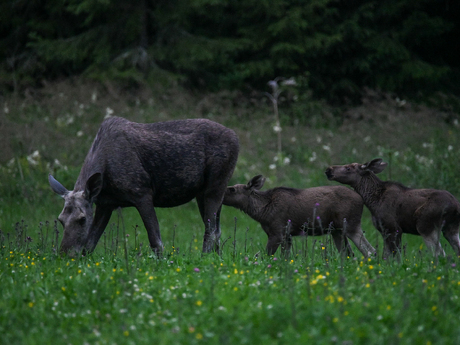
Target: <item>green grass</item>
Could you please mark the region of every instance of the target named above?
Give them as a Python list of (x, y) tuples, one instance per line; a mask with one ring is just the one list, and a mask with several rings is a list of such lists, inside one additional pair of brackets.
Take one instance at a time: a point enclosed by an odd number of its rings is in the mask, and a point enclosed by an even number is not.
[(0, 263), (0, 278), (2, 285), (0, 304), (0, 330), (4, 344), (82, 343), (103, 344), (122, 343), (145, 344), (154, 342), (162, 344), (217, 343), (284, 343), (292, 341), (325, 344), (335, 343), (372, 344), (453, 344), (460, 340), (457, 318), (459, 311), (460, 276), (456, 261), (446, 257), (436, 261), (422, 252), (409, 252), (401, 261), (355, 258), (343, 259), (328, 246), (313, 240), (288, 258), (260, 256), (254, 258), (254, 250), (237, 243), (235, 256), (230, 245), (219, 258), (216, 254), (202, 255), (200, 249), (201, 239), (177, 240), (175, 249), (168, 243), (166, 256), (157, 260), (146, 247), (136, 248), (132, 236), (128, 237), (126, 249), (121, 235), (118, 249), (101, 240), (98, 251), (89, 257), (74, 260), (55, 256), (51, 241), (40, 243), (3, 248)]
[(230, 183), (246, 183), (253, 175), (262, 174), (268, 177), (264, 189), (282, 185), (300, 188), (329, 184), (323, 173), (328, 164), (363, 162), (379, 156), (390, 162), (390, 168), (381, 175), (383, 179), (394, 179), (414, 187), (443, 188), (460, 197), (460, 182), (457, 158), (460, 154), (460, 129), (425, 110), (394, 110), (391, 105), (373, 105), (362, 121), (323, 125), (321, 114), (307, 113), (300, 123), (286, 118), (282, 125), (283, 150), (281, 159), (289, 158), (288, 165), (276, 160), (276, 134), (272, 131), (273, 119), (269, 105), (259, 104), (258, 108), (217, 103), (213, 97), (201, 99), (154, 95), (140, 100), (124, 102), (108, 98), (90, 102), (92, 88), (78, 88), (74, 94), (63, 87), (33, 101), (9, 102), (9, 113), (3, 118), (0, 133), (10, 137), (0, 159), (0, 344), (195, 344), (283, 344), (287, 343), (344, 344), (451, 344), (460, 342), (458, 323), (460, 286), (459, 262), (443, 238), (442, 243), (448, 256), (438, 260), (428, 255), (420, 237), (403, 235), (403, 255), (397, 260), (382, 260), (382, 238), (372, 226), (369, 212), (365, 210), (362, 222), (367, 238), (378, 250), (378, 257), (365, 261), (355, 247), (355, 258), (341, 258), (328, 237), (296, 238), (290, 257), (266, 256), (264, 250), (267, 238), (260, 225), (241, 212), (224, 206), (222, 212), (222, 255), (201, 255), (204, 228), (195, 202), (171, 209), (157, 209), (165, 252), (162, 258), (153, 257), (141, 219), (135, 209), (125, 209), (114, 214), (94, 253), (87, 257), (72, 259), (56, 255), (63, 228), (54, 221), (63, 208), (63, 201), (50, 190), (46, 177), (50, 172), (70, 190), (97, 129), (109, 106), (118, 114), (140, 122), (189, 117), (208, 117), (234, 128), (240, 137), (241, 151), (237, 167)]

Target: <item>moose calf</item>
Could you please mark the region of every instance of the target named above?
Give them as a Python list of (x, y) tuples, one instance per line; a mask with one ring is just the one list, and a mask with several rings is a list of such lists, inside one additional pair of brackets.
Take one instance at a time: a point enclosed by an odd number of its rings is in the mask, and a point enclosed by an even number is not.
[[(350, 189), (342, 186), (326, 186), (302, 189), (279, 187), (265, 191), (260, 191), (265, 181), (262, 175), (254, 176), (247, 184), (238, 184), (227, 188), (224, 197), (223, 204), (237, 208), (259, 222), (268, 236), (268, 242), (266, 248), (268, 255), (273, 255), (281, 244), (286, 239), (286, 249), (289, 250), (292, 242), (291, 236), (301, 235), (305, 230), (309, 236), (323, 235), (330, 232), (336, 246), (339, 251), (345, 250), (348, 256), (354, 255), (346, 237), (350, 238), (365, 257), (375, 253), (375, 249), (365, 238), (360, 225), (363, 208), (363, 203), (361, 197)], [(290, 220), (289, 234), (286, 234), (286, 228)]]
[(376, 175), (384, 170), (387, 164), (380, 159), (375, 159), (367, 163), (361, 164), (356, 163), (345, 165), (330, 166), (326, 171), (327, 178), (353, 187), (362, 197), (366, 205), (372, 213), (373, 224), (384, 237), (385, 249), (386, 254), (401, 252), (401, 238), (403, 233), (412, 234), (421, 236), (429, 249), (436, 255), (445, 255), (439, 241), (441, 231), (455, 251), (460, 256), (459, 226), (460, 222), (460, 205), (453, 195), (446, 191), (431, 189), (411, 189), (399, 183), (390, 181), (381, 181)]

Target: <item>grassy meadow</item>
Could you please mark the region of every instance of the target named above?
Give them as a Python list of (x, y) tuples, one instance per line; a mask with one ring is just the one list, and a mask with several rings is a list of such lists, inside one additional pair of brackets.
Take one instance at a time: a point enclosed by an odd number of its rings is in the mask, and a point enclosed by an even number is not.
[(230, 183), (245, 183), (254, 175), (263, 174), (267, 179), (264, 189), (281, 185), (302, 188), (331, 184), (323, 174), (328, 165), (361, 162), (380, 156), (391, 164), (381, 178), (397, 180), (409, 186), (446, 189), (460, 198), (459, 158), (460, 154), (459, 114), (407, 103), (388, 97), (369, 95), (361, 106), (341, 112), (314, 101), (285, 108), (280, 105), (282, 151), (278, 153), (273, 112), (266, 100), (238, 97), (237, 93), (200, 96), (178, 91), (152, 91), (126, 95), (119, 91), (86, 84), (71, 85), (64, 83), (49, 86), (30, 97), (1, 99), (0, 124), (0, 344), (257, 344), (313, 343), (318, 344), (450, 344), (460, 343), (460, 330), (458, 326), (460, 283), (459, 262), (444, 238), (442, 244), (447, 254), (445, 258), (435, 259), (428, 254), (420, 237), (404, 235), (402, 256), (394, 260), (382, 258), (382, 239), (372, 225), (368, 211), (363, 214), (363, 226), (366, 236), (379, 252), (378, 257), (365, 260), (356, 248), (354, 258), (340, 257), (328, 236), (296, 238), (290, 256), (264, 255), (266, 236), (259, 225), (241, 212), (224, 206), (222, 212), (222, 255), (201, 253), (203, 226), (195, 202), (171, 209), (157, 209), (165, 250), (162, 258), (153, 257), (141, 219), (133, 208), (116, 211), (94, 253), (86, 257), (71, 259), (57, 255), (63, 227), (55, 221), (64, 203), (48, 186), (47, 176), (50, 172), (68, 188), (72, 188), (99, 125), (105, 116), (115, 115), (142, 122), (184, 118), (206, 117), (233, 128), (239, 136), (241, 148), (238, 164)]

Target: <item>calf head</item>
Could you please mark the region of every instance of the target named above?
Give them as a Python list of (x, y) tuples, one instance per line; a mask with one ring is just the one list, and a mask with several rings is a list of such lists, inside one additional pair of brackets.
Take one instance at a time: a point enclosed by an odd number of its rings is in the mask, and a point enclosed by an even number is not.
[(238, 208), (244, 208), (248, 206), (250, 195), (256, 190), (261, 189), (265, 182), (265, 178), (261, 175), (257, 175), (250, 180), (247, 184), (239, 184), (232, 186), (227, 187), (224, 197), (223, 202), (224, 205), (230, 206)]
[(66, 253), (70, 256), (74, 256), (85, 250), (89, 239), (91, 235), (90, 231), (93, 220), (93, 204), (94, 200), (100, 192), (102, 188), (102, 174), (96, 173), (87, 180), (84, 191), (69, 191), (51, 175), (49, 175), (49, 182), (52, 190), (63, 198), (65, 202), (63, 210), (58, 218), (64, 229), (64, 233), (60, 249), (61, 253)]
[(326, 169), (325, 173), (328, 179), (352, 186), (357, 184), (363, 176), (367, 175), (371, 172), (377, 174), (383, 171), (387, 165), (387, 163), (382, 161), (382, 159), (378, 158), (363, 164), (353, 163), (345, 165), (335, 165), (330, 167)]

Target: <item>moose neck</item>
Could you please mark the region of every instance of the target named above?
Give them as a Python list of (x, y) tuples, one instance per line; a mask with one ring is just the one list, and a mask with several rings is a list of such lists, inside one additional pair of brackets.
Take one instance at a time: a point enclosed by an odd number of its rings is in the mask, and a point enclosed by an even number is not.
[(363, 176), (362, 176), (358, 183), (352, 186), (355, 190), (361, 196), (363, 200), (365, 205), (372, 211), (378, 206), (382, 195), (385, 188), (384, 186), (384, 182), (377, 177), (374, 173), (369, 173)]
[(239, 209), (247, 214), (256, 221), (260, 222), (263, 220), (266, 207), (270, 202), (271, 200), (269, 193), (269, 191), (253, 191), (248, 198), (248, 202)]
[(111, 143), (111, 140), (106, 140), (106, 132), (103, 126), (101, 126), (86, 156), (79, 175), (76, 182), (74, 187), (74, 191), (84, 191), (86, 187), (86, 183), (93, 174), (98, 172), (102, 173), (104, 171), (105, 161), (104, 157), (107, 153), (111, 151), (111, 147), (106, 144), (107, 142)]
[(86, 184), (88, 180), (93, 174), (97, 173), (101, 173), (104, 171), (101, 166), (101, 162), (96, 159), (91, 159), (92, 157), (88, 154), (82, 167), (79, 175), (75, 183), (74, 190), (75, 191), (84, 191), (86, 187)]

